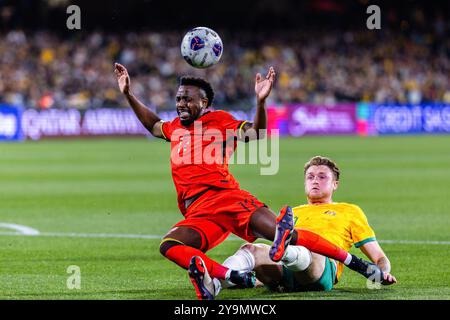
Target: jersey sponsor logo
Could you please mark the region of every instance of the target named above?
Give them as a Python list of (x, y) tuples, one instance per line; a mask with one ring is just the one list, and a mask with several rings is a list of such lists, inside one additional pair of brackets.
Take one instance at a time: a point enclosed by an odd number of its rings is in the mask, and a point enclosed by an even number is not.
[(336, 212), (331, 210), (328, 210), (324, 212), (322, 213), (325, 214), (332, 216), (336, 216)]

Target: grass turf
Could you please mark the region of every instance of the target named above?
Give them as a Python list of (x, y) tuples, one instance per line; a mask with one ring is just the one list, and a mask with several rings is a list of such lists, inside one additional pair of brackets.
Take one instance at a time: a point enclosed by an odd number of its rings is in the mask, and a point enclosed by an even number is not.
[[(136, 139), (111, 139), (27, 142), (18, 144), (0, 144), (0, 223), (11, 223), (29, 226), (43, 233), (100, 233), (162, 235), (182, 217), (178, 211), (175, 192), (170, 173), (168, 143)], [(311, 157), (318, 154), (332, 157), (339, 163), (342, 172), (341, 185), (333, 200), (356, 203), (363, 208), (379, 240), (410, 240), (449, 241), (450, 212), (448, 206), (448, 186), (450, 182), (450, 136), (409, 136), (405, 137), (311, 137), (298, 139), (288, 138), (280, 140), (280, 168), (276, 175), (261, 176), (259, 165), (232, 165), (231, 169), (243, 188), (250, 191), (276, 211), (284, 204), (296, 205), (304, 202), (302, 171), (303, 164)], [(159, 239), (104, 238), (57, 236), (21, 236), (5, 235), (9, 230), (0, 228), (0, 299), (195, 299), (195, 294), (186, 272), (159, 255)], [(450, 244), (382, 243), (390, 259), (399, 284), (379, 290), (368, 290), (364, 278), (346, 269), (339, 284), (329, 293), (316, 292), (283, 294), (271, 293), (264, 288), (241, 290), (223, 290), (217, 299), (450, 299)], [(235, 238), (221, 244), (208, 254), (221, 262), (236, 250), (242, 242)], [(79, 266), (81, 271), (81, 290), (69, 290), (66, 286), (69, 265)], [(240, 153), (249, 146), (240, 146)], [(353, 252), (362, 255), (356, 248)]]

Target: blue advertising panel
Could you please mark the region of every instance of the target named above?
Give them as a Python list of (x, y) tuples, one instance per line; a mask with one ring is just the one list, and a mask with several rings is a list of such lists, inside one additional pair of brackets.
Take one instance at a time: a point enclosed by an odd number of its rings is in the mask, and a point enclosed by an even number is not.
[(22, 140), (23, 134), (22, 136), (21, 123), (21, 109), (17, 107), (9, 105), (4, 104), (0, 104), (0, 141), (13, 141)]
[(450, 133), (450, 104), (431, 103), (430, 104), (414, 105), (382, 104), (369, 104), (364, 106), (368, 112), (367, 116), (368, 126), (368, 133), (372, 135), (399, 134), (449, 133)]

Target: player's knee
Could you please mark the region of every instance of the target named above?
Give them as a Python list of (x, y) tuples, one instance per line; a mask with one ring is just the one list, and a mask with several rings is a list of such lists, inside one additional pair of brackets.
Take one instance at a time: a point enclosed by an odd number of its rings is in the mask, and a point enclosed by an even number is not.
[(260, 243), (256, 244), (247, 243), (243, 245), (242, 244), (241, 249), (249, 251), (253, 256), (255, 260), (255, 266), (259, 265), (259, 261), (264, 261), (267, 255), (268, 258), (268, 253), (270, 248), (268, 245)]
[(311, 279), (317, 279), (317, 280), (321, 278), (324, 272), (327, 261), (325, 257), (315, 253), (311, 253), (311, 263), (307, 271), (307, 272)]
[(262, 250), (261, 244), (257, 244), (247, 243), (240, 247), (240, 249), (246, 250), (253, 254), (254, 255), (259, 254)]
[(247, 250), (252, 253), (256, 250), (254, 246), (254, 244), (250, 243), (247, 243), (243, 244), (240, 248), (240, 249)]
[(161, 254), (165, 257), (166, 257), (167, 251), (174, 246), (179, 245), (180, 245), (180, 243), (175, 241), (169, 240), (165, 241), (163, 241), (160, 245), (159, 250)]

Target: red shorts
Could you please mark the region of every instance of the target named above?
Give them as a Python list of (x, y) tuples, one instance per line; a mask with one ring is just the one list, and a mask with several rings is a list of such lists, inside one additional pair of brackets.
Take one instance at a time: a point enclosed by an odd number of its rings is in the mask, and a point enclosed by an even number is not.
[(257, 238), (250, 229), (249, 225), (251, 216), (257, 209), (267, 206), (245, 190), (235, 189), (221, 189), (219, 190), (209, 190), (203, 194), (188, 207), (185, 216), (186, 219), (177, 223), (174, 227), (185, 226), (196, 230), (202, 235), (202, 251), (206, 251), (211, 249), (224, 241), (230, 232), (240, 237), (249, 242), (254, 242)]

